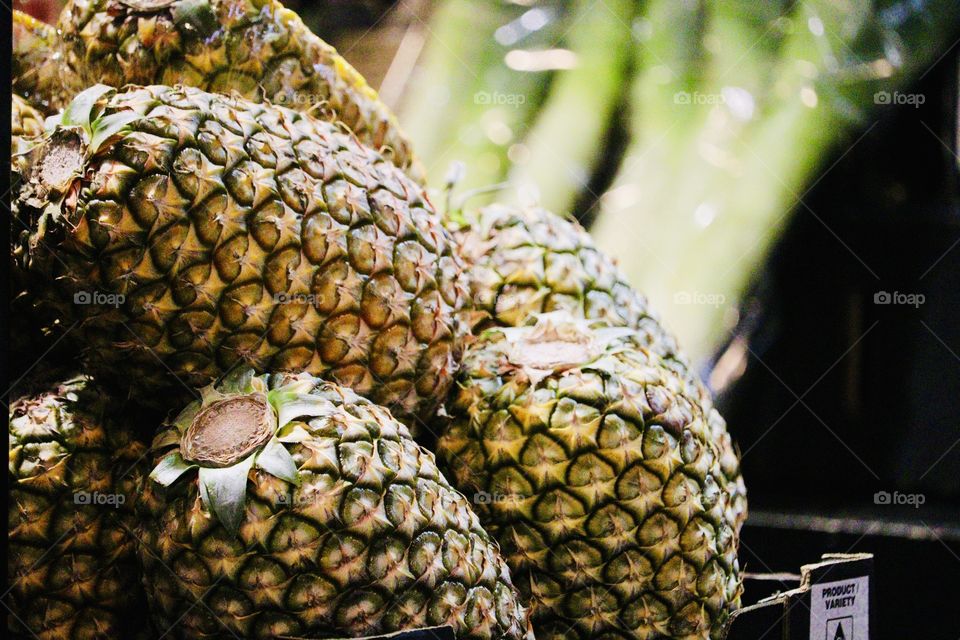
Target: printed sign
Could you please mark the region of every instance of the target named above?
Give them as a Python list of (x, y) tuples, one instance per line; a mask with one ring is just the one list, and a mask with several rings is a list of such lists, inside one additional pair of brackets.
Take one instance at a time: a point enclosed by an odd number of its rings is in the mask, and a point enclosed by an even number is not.
[(838, 581), (821, 583), (812, 585), (811, 593), (810, 640), (869, 640), (869, 577), (858, 577)]

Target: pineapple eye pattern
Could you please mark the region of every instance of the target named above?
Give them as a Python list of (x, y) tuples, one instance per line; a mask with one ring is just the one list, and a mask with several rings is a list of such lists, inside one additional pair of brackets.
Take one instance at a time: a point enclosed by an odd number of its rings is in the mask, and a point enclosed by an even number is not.
[(185, 85), (216, 93), (233, 94), (257, 101), (265, 100), (336, 123), (364, 144), (380, 152), (419, 183), (423, 181), (422, 169), (414, 157), (410, 142), (401, 131), (394, 115), (355, 69), (334, 48), (312, 33), (299, 17), (276, 0), (206, 0), (199, 2), (164, 0), (70, 0), (61, 15), (58, 26), (64, 45), (64, 58), (78, 86), (85, 87), (100, 83), (119, 88), (128, 84), (151, 85)]
[[(91, 371), (128, 387), (140, 400), (156, 402), (158, 388), (181, 390), (201, 386), (238, 364), (262, 371), (304, 371), (346, 384), (410, 422), (433, 413), (452, 382), (455, 344), (454, 317), (465, 293), (459, 260), (451, 251), (451, 241), (421, 189), (385, 159), (328, 124), (293, 111), (192, 89), (154, 86), (108, 93), (95, 107), (102, 117), (131, 111), (142, 116), (90, 153), (78, 173), (77, 196), (64, 202), (62, 231), (40, 239), (31, 263), (32, 274), (53, 286), (47, 297), (63, 327), (78, 322), (69, 336), (85, 348)], [(79, 292), (93, 304), (72, 304)], [(95, 304), (107, 298), (121, 303)]]

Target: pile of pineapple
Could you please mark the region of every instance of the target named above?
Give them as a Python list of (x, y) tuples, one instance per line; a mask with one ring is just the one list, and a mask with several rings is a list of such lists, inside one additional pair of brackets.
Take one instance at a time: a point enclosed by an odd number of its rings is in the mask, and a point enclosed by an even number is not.
[(742, 590), (736, 550), (747, 502), (734, 447), (708, 392), (646, 304), (576, 223), (538, 208), (490, 207), (439, 214), (431, 202), (410, 143), (362, 77), (277, 0), (72, 0), (55, 28), (15, 15), (13, 125), (13, 341), (18, 385), (10, 406), (10, 541), (8, 631), (22, 638), (319, 638), (364, 636), (449, 624), (458, 638), (618, 639), (718, 637)]

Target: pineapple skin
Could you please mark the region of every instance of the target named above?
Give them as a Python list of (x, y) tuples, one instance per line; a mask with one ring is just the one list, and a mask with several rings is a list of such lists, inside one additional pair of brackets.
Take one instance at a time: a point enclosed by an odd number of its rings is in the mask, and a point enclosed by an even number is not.
[[(484, 640), (525, 638), (531, 640), (527, 620), (497, 546), (481, 527), (467, 500), (452, 488), (437, 469), (433, 455), (415, 443), (408, 430), (384, 409), (335, 384), (315, 380), (310, 394), (329, 404), (322, 418), (292, 421), (309, 434), (303, 441), (287, 446), (300, 472), (298, 487), (256, 468), (248, 474), (246, 515), (234, 539), (203, 506), (196, 475), (165, 488), (146, 480), (137, 506), (142, 521), (140, 554), (155, 627), (173, 638), (243, 638), (364, 636), (435, 625), (452, 625), (458, 638)], [(180, 448), (180, 432), (170, 423), (158, 430), (152, 451), (156, 462)], [(265, 375), (268, 391), (286, 385), (292, 376)]]
[[(14, 214), (11, 218), (11, 244), (9, 256), (11, 301), (9, 319), (9, 362), (14, 379), (28, 370), (36, 358), (43, 354), (55, 359), (58, 354), (49, 351), (53, 342), (50, 327), (51, 318), (41, 318), (42, 313), (34, 304), (27, 275), (20, 267), (22, 258), (26, 251), (29, 238), (29, 231)], [(12, 95), (11, 116), (11, 189), (14, 194), (19, 188), (26, 160), (23, 155), (30, 148), (30, 141), (44, 134), (44, 119), (41, 113), (22, 97), (15, 93)]]
[(8, 630), (13, 636), (55, 640), (146, 636), (145, 595), (139, 583), (133, 505), (138, 488), (146, 474), (146, 446), (133, 437), (133, 430), (116, 407), (118, 403), (86, 376), (63, 376), (53, 383), (34, 381), (14, 393), (9, 415), (9, 561)]
[[(712, 395), (699, 377), (673, 336), (662, 324), (644, 296), (631, 287), (613, 260), (600, 251), (586, 230), (574, 220), (553, 213), (540, 207), (493, 204), (478, 210), (469, 224), (452, 229), (460, 253), (467, 265), (470, 293), (467, 306), (461, 313), (461, 327), (471, 327), (475, 336), (492, 327), (520, 327), (534, 314), (565, 311), (577, 317), (635, 329), (640, 345), (661, 358), (663, 366), (670, 368), (685, 381), (688, 393), (697, 397), (711, 431), (713, 441), (720, 449), (720, 462), (731, 493), (739, 529), (747, 515), (746, 491), (740, 470), (739, 456), (724, 419), (715, 407)], [(473, 339), (465, 336), (465, 343)]]
[(43, 127), (44, 119), (42, 114), (20, 95), (12, 94), (11, 127), (11, 134), (13, 138), (12, 153), (17, 154), (22, 148), (22, 138), (40, 136), (44, 131)]
[(482, 336), (466, 353), (460, 379), (447, 408), (450, 418), (436, 448), (439, 465), (463, 494), (481, 497), (474, 502), (483, 526), (498, 542), (531, 615), (537, 640), (574, 639), (718, 638), (730, 611), (738, 606), (742, 588), (737, 556), (739, 533), (746, 507), (741, 477), (729, 478), (722, 462), (724, 455), (695, 388), (650, 350), (638, 334), (620, 337), (584, 364), (531, 374), (511, 361), (517, 343), (495, 328)]
[(68, 68), (64, 61), (61, 44), (56, 28), (38, 20), (20, 10), (14, 10), (12, 39), (13, 49), (11, 70), (13, 92), (20, 95), (45, 115), (51, 115), (61, 110), (82, 87), (80, 78)]
[(297, 15), (276, 0), (72, 0), (67, 3), (58, 22), (68, 65), (88, 85), (100, 83), (118, 87), (128, 84), (188, 85), (216, 93), (237, 93), (249, 99), (266, 100), (342, 124), (362, 142), (383, 153), (418, 182), (423, 183), (425, 175), (395, 117), (365, 80), (335, 49), (311, 32)]
[[(37, 288), (61, 326), (77, 325), (66, 335), (83, 349), (90, 370), (150, 406), (164, 401), (160, 388), (177, 394), (207, 383), (240, 362), (263, 371), (304, 371), (343, 383), (408, 420), (433, 414), (451, 384), (458, 359), (455, 317), (465, 293), (459, 259), (423, 191), (387, 160), (326, 123), (291, 110), (182, 87), (153, 86), (107, 93), (94, 108), (103, 115), (130, 110), (144, 116), (93, 153), (87, 150), (62, 207), (37, 174), (17, 200), (21, 223), (34, 230), (27, 271), (48, 286)], [(52, 203), (61, 219), (39, 222), (39, 210)], [(71, 130), (55, 131), (48, 152), (62, 149), (54, 138)], [(40, 174), (45, 162), (41, 153), (33, 173)]]
[(612, 260), (598, 249), (585, 229), (574, 220), (562, 217), (542, 208), (493, 204), (478, 210), (468, 223), (452, 230), (470, 270), (470, 308), (466, 310), (467, 323), (477, 334), (488, 328), (520, 326), (533, 314), (562, 310), (587, 319), (601, 319), (615, 325), (632, 327), (643, 333), (651, 349), (662, 356), (684, 362), (675, 339), (662, 326), (644, 297), (632, 289)]

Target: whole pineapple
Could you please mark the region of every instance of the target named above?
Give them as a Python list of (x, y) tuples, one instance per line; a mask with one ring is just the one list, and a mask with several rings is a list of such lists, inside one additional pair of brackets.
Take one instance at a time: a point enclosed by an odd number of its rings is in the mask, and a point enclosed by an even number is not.
[(395, 117), (359, 73), (330, 46), (305, 27), (299, 17), (276, 0), (71, 0), (64, 8), (59, 23), (70, 67), (88, 85), (102, 83), (118, 87), (128, 84), (184, 84), (217, 93), (239, 92), (245, 98), (266, 100), (344, 124), (359, 140), (384, 154), (416, 180), (423, 182), (422, 168), (416, 163), (409, 141), (403, 136)]
[(467, 501), (438, 472), (432, 454), (416, 445), (406, 428), (384, 410), (347, 390), (304, 374), (255, 377), (249, 372), (232, 374), (159, 431), (152, 447), (158, 464), (142, 490), (142, 561), (156, 628), (174, 638), (247, 638), (364, 636), (435, 625), (451, 625), (459, 639), (529, 638), (526, 617), (496, 545), (479, 525)]
[(687, 393), (697, 396), (715, 442), (721, 451), (720, 461), (739, 516), (738, 527), (746, 517), (746, 496), (735, 446), (727, 430), (726, 422), (714, 406), (712, 396), (691, 366), (672, 335), (664, 328), (644, 297), (632, 288), (613, 261), (599, 250), (587, 232), (577, 223), (539, 207), (520, 207), (496, 204), (480, 209), (453, 232), (469, 269), (470, 305), (463, 313), (463, 324), (478, 334), (490, 327), (521, 327), (533, 314), (564, 310), (579, 318), (604, 320), (608, 324), (633, 328), (642, 346), (661, 358), (663, 366), (673, 369), (687, 383)]
[(738, 605), (741, 583), (736, 554), (744, 505), (741, 479), (729, 480), (722, 466), (723, 451), (715, 439), (700, 401), (688, 383), (647, 346), (636, 330), (578, 319), (563, 310), (539, 316), (534, 326), (489, 330), (466, 353), (460, 381), (448, 408), (451, 417), (438, 443), (438, 460), (457, 488), (474, 499), (482, 524), (499, 543), (519, 590), (530, 608), (537, 640), (615, 638), (717, 638), (729, 611)]
[(146, 446), (132, 438), (133, 428), (126, 417), (122, 419), (118, 403), (87, 377), (77, 376), (30, 384), (14, 393), (9, 409), (9, 553), (8, 632), (18, 636), (48, 640), (135, 637), (143, 631), (145, 600), (139, 581), (135, 549), (133, 500), (146, 471)]
[(115, 90), (97, 86), (79, 95), (64, 114), (64, 120), (32, 154), (29, 181), (17, 198), (20, 220), (32, 229), (28, 272), (46, 280), (45, 302), (65, 324), (79, 322), (70, 335), (84, 347), (90, 370), (127, 387), (140, 401), (157, 403), (160, 389), (180, 391), (205, 384), (239, 362), (263, 371), (305, 371), (339, 381), (407, 419), (432, 414), (449, 387), (455, 368), (455, 315), (464, 294), (458, 259), (423, 190), (382, 157), (326, 123), (291, 110), (186, 88), (152, 87)]
[(14, 93), (21, 95), (47, 116), (61, 110), (81, 88), (81, 79), (66, 66), (59, 37), (54, 27), (40, 21), (21, 11), (13, 10), (12, 50), (12, 84)]

